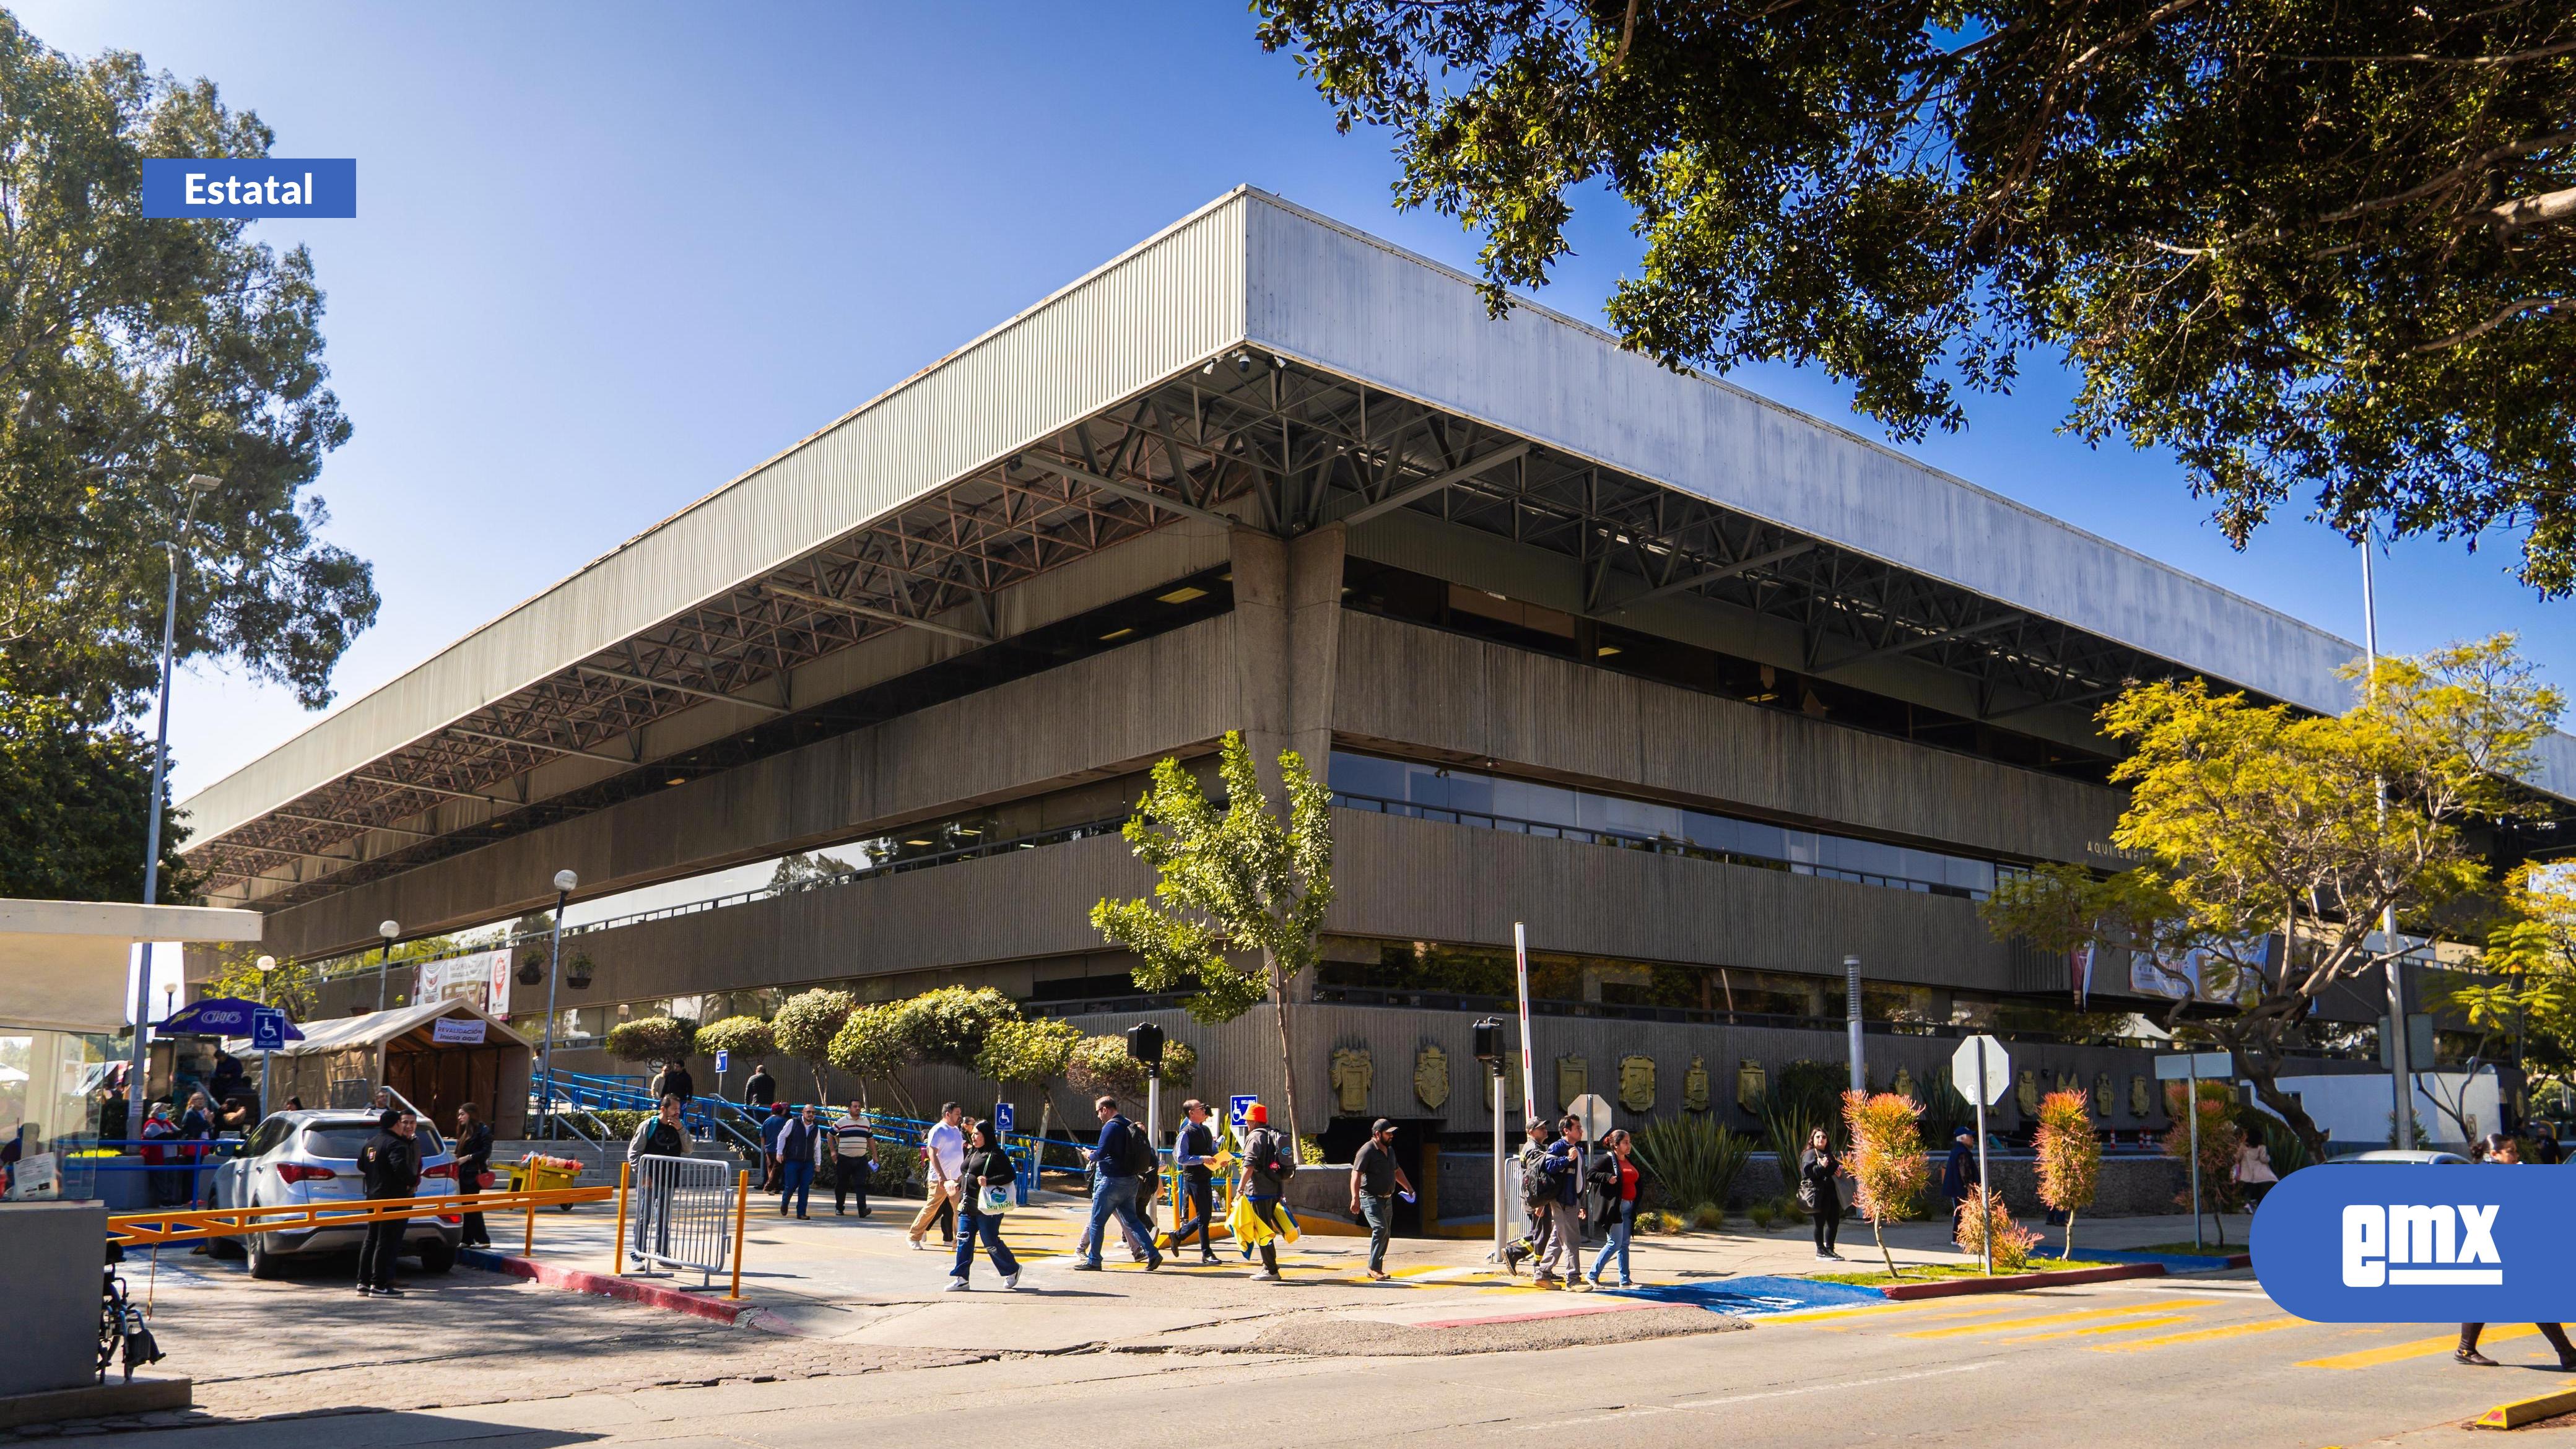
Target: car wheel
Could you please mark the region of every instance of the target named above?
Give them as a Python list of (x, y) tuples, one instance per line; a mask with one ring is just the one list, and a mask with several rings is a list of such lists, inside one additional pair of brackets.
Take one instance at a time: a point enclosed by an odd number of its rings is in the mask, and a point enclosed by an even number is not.
[(240, 1240), (246, 1257), (248, 1274), (254, 1279), (272, 1280), (282, 1276), (283, 1262), (281, 1257), (267, 1248), (264, 1234), (248, 1234)]
[(419, 1256), (423, 1272), (429, 1274), (443, 1274), (449, 1272), (456, 1263), (458, 1248), (442, 1236), (423, 1240), (419, 1249)]

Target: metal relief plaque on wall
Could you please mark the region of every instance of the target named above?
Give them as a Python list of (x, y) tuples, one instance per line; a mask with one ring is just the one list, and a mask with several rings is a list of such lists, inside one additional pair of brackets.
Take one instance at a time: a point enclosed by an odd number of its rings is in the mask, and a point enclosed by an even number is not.
[(1619, 1102), (1631, 1112), (1639, 1114), (1649, 1113), (1654, 1109), (1656, 1090), (1656, 1067), (1652, 1057), (1640, 1054), (1633, 1054), (1622, 1058), (1619, 1064)]
[(1766, 1071), (1756, 1058), (1742, 1058), (1740, 1062), (1737, 1077), (1737, 1101), (1740, 1108), (1749, 1114), (1759, 1114), (1767, 1089)]
[(1579, 1055), (1567, 1055), (1557, 1059), (1556, 1068), (1559, 1107), (1561, 1111), (1576, 1098), (1589, 1092), (1587, 1059)]
[(1703, 1058), (1694, 1056), (1686, 1070), (1683, 1083), (1683, 1105), (1686, 1111), (1700, 1113), (1708, 1112), (1711, 1103), (1709, 1075)]
[(1360, 1115), (1366, 1112), (1373, 1080), (1373, 1066), (1369, 1050), (1364, 1046), (1335, 1049), (1330, 1060), (1330, 1080), (1338, 1111), (1343, 1115)]
[(1414, 1076), (1414, 1087), (1417, 1098), (1426, 1108), (1436, 1111), (1445, 1105), (1451, 1094), (1449, 1063), (1444, 1051), (1436, 1045), (1424, 1044), (1418, 1053)]
[(2036, 1069), (2025, 1068), (2018, 1073), (2016, 1099), (2022, 1112), (2035, 1117), (2039, 1109), (2040, 1085)]

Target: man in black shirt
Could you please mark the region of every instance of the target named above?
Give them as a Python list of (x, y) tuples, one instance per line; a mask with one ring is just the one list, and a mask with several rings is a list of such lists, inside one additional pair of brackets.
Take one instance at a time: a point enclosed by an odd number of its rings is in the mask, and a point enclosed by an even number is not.
[(1172, 1231), (1167, 1245), (1177, 1250), (1195, 1230), (1201, 1238), (1201, 1264), (1214, 1264), (1219, 1261), (1212, 1250), (1212, 1162), (1217, 1154), (1215, 1134), (1208, 1122), (1209, 1112), (1204, 1103), (1194, 1098), (1183, 1104), (1184, 1121), (1176, 1141), (1175, 1160), (1181, 1171), (1181, 1210), (1185, 1219)]
[(1383, 1270), (1383, 1261), (1392, 1230), (1396, 1192), (1413, 1193), (1411, 1184), (1391, 1153), (1395, 1124), (1383, 1118), (1374, 1121), (1370, 1139), (1354, 1154), (1351, 1177), (1351, 1212), (1369, 1226), (1371, 1243), (1367, 1272), (1372, 1281), (1386, 1281), (1390, 1275)]
[(649, 1094), (657, 1101), (666, 1096), (678, 1096), (684, 1110), (694, 1097), (694, 1080), (683, 1062), (675, 1060), (665, 1064), (661, 1072), (656, 1075), (648, 1086)]
[[(380, 1130), (361, 1150), (358, 1158), (365, 1195), (370, 1200), (399, 1200), (415, 1196), (420, 1174), (420, 1158), (415, 1141), (417, 1123), (413, 1113), (389, 1107), (380, 1114)], [(400, 1296), (394, 1285), (395, 1268), (408, 1218), (387, 1218), (368, 1223), (358, 1265), (357, 1292), (362, 1296)]]
[(752, 1074), (746, 1081), (744, 1087), (744, 1101), (747, 1106), (765, 1110), (776, 1101), (776, 1083), (764, 1063), (756, 1063)]

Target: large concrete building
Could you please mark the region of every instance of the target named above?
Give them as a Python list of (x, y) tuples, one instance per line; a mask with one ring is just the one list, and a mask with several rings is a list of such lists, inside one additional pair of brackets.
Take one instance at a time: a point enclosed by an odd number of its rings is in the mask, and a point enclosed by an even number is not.
[[(417, 935), (482, 926), (553, 905), (553, 874), (576, 870), (584, 899), (818, 848), (866, 868), (839, 882), (604, 924), (570, 939), (593, 979), (560, 995), (568, 1065), (622, 1016), (754, 1012), (815, 983), (882, 999), (947, 982), (988, 983), (1101, 1031), (1150, 1017), (1201, 1048), (1201, 1090), (1271, 1092), (1280, 1070), (1269, 1012), (1213, 1028), (1135, 992), (1087, 910), (1150, 884), (1115, 831), (1159, 757), (1206, 757), (1226, 730), (1330, 764), (1339, 884), (1322, 969), (1294, 1010), (1307, 1127), (1385, 1115), (1464, 1135), (1488, 1129), (1468, 1027), (1507, 994), (1513, 923), (1526, 922), (1533, 963), (1540, 1106), (1587, 1086), (1651, 1114), (1704, 1105), (1742, 1124), (1749, 1074), (1842, 1055), (1843, 960), (1859, 958), (1873, 1075), (1928, 1080), (1964, 1025), (2004, 1024), (2033, 1086), (2084, 1085), (2113, 1129), (2159, 1125), (2143, 1053), (2072, 1017), (2068, 964), (1993, 941), (1976, 912), (1997, 871), (2049, 860), (2115, 868), (2113, 754), (2090, 715), (2124, 680), (2192, 674), (2317, 711), (2341, 708), (2356, 645), (1717, 380), (1662, 369), (1594, 329), (1528, 305), (1494, 319), (1468, 278), (1249, 189), (1222, 198), (627, 543), (186, 802), (214, 901), (266, 913), (268, 950), (311, 957), (370, 947), (384, 918)], [(2538, 786), (2576, 791), (2576, 742), (2552, 738)], [(2092, 983), (2097, 1012), (2153, 1001), (2111, 969)]]

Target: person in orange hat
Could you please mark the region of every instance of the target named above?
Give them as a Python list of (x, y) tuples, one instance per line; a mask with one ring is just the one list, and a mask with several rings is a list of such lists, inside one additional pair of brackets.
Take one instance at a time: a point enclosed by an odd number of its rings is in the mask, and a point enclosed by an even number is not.
[[(1246, 1110), (1247, 1133), (1243, 1146), (1243, 1195), (1252, 1212), (1276, 1233), (1285, 1233), (1285, 1225), (1278, 1216), (1286, 1181), (1295, 1173), (1298, 1163), (1296, 1147), (1285, 1134), (1269, 1127), (1266, 1107), (1256, 1102)], [(1259, 1248), (1264, 1269), (1255, 1277), (1269, 1281), (1280, 1281), (1274, 1242), (1263, 1242)]]

